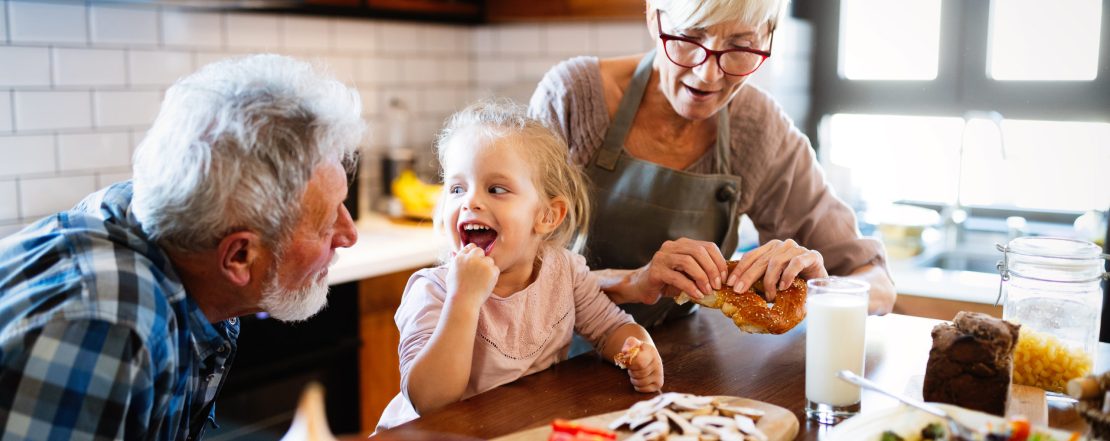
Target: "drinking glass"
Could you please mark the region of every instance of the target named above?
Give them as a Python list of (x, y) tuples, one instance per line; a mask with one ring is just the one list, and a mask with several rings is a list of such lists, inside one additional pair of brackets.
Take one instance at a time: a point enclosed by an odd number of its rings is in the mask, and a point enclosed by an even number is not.
[(808, 280), (806, 340), (806, 417), (823, 424), (834, 424), (859, 412), (860, 406), (860, 388), (837, 378), (837, 372), (847, 369), (863, 377), (865, 350), (865, 326), (867, 314), (869, 284), (858, 280), (833, 277)]

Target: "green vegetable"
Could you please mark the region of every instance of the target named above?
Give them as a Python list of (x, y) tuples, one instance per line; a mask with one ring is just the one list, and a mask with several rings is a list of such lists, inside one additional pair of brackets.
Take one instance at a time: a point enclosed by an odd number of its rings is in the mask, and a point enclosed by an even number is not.
[(921, 430), (921, 435), (924, 440), (941, 440), (945, 439), (945, 429), (941, 424), (937, 423), (931, 423)]
[(883, 432), (881, 436), (880, 441), (904, 441), (904, 439), (892, 431), (887, 431)]

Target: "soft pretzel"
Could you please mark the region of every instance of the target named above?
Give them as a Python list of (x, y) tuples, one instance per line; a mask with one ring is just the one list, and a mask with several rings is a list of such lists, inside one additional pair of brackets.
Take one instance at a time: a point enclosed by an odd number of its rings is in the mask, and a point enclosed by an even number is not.
[[(787, 289), (779, 290), (772, 307), (766, 302), (762, 280), (757, 281), (753, 286), (743, 292), (736, 292), (730, 287), (726, 286), (707, 295), (700, 300), (696, 300), (683, 293), (676, 298), (676, 302), (680, 304), (691, 301), (707, 307), (721, 310), (723, 314), (733, 319), (737, 327), (746, 332), (764, 334), (781, 334), (790, 330), (804, 319), (806, 314), (806, 281), (796, 277)], [(728, 273), (735, 268), (737, 261), (728, 261)]]

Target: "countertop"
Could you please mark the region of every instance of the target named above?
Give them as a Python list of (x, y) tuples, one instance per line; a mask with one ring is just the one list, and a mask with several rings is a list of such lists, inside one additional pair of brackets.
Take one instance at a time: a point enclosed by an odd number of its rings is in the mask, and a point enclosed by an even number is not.
[(359, 237), (355, 245), (349, 248), (341, 248), (337, 250), (338, 260), (328, 271), (328, 284), (337, 284), (360, 280), (404, 270), (435, 265), (446, 245), (433, 231), (431, 221), (394, 221), (380, 215), (371, 215), (357, 222)]
[[(447, 245), (432, 230), (431, 221), (393, 221), (381, 215), (371, 215), (358, 221), (359, 239), (353, 247), (338, 249), (339, 261), (329, 269), (329, 285), (360, 280), (404, 270), (434, 265)], [(989, 304), (993, 304), (998, 294), (999, 278), (998, 274), (916, 267), (911, 261), (891, 259), (889, 268), (899, 293), (924, 297)]]
[(923, 297), (988, 304), (994, 304), (999, 292), (1000, 275), (996, 273), (948, 270), (937, 268), (924, 268), (914, 265), (912, 261), (902, 260), (892, 260), (887, 264), (898, 293)]

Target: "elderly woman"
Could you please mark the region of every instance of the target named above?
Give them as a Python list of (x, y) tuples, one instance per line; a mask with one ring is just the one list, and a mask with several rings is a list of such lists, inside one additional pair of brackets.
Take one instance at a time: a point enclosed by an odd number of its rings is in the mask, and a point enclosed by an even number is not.
[[(646, 25), (657, 46), (648, 54), (606, 59), (579, 57), (562, 62), (546, 74), (531, 99), (530, 112), (560, 130), (569, 143), (573, 160), (589, 174), (595, 211), (585, 254), (602, 281), (602, 288), (615, 302), (624, 304), (642, 324), (653, 325), (686, 311), (669, 299), (681, 291), (697, 297), (727, 284), (741, 291), (762, 278), (769, 299), (796, 277), (815, 278), (833, 274), (861, 279), (871, 284), (869, 311), (875, 315), (890, 312), (896, 298), (886, 267), (881, 243), (860, 237), (852, 210), (835, 195), (825, 178), (808, 141), (769, 94), (754, 86), (744, 86), (748, 78), (772, 55), (774, 31), (786, 8), (787, 0), (647, 0)], [(734, 253), (738, 240), (738, 218), (746, 213), (759, 231), (761, 246), (746, 253), (730, 274), (725, 259)]]

